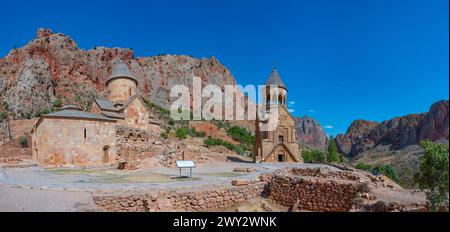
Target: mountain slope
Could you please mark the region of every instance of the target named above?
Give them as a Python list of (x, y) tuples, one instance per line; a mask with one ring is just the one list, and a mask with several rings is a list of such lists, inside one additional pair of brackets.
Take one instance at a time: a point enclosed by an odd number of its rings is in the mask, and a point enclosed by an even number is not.
[(10, 110), (16, 113), (18, 119), (32, 116), (41, 109), (50, 108), (56, 99), (61, 99), (64, 104), (77, 104), (86, 109), (95, 97), (106, 96), (105, 82), (112, 69), (114, 62), (118, 59), (124, 60), (129, 66), (131, 71), (140, 82), (139, 86), (141, 93), (152, 101), (164, 107), (168, 107), (170, 103), (170, 90), (173, 85), (184, 84), (192, 89), (192, 82), (191, 78), (194, 74), (202, 79), (202, 85), (215, 84), (222, 87), (227, 84), (234, 85), (236, 82), (229, 70), (214, 57), (197, 59), (189, 56), (179, 55), (162, 55), (151, 57), (145, 57), (135, 58), (131, 49), (98, 47), (88, 50), (83, 50), (77, 47), (75, 41), (63, 34), (57, 34), (48, 29), (39, 29), (36, 38), (23, 47), (11, 50), (7, 56), (0, 59), (0, 100), (8, 104)]
[(301, 118), (296, 118), (296, 136), (297, 140), (302, 148), (322, 150), (325, 150), (327, 139), (326, 135), (323, 128), (318, 121), (310, 117), (306, 116)]
[(427, 140), (435, 141), (440, 140), (449, 140), (449, 100), (444, 100), (435, 103), (431, 106), (429, 111), (425, 113), (415, 114), (399, 117), (379, 123), (361, 120), (354, 121), (345, 134), (338, 135), (335, 140), (340, 152), (350, 157), (354, 157), (377, 147), (382, 146), (390, 150), (400, 150), (412, 145), (418, 145), (420, 141)]

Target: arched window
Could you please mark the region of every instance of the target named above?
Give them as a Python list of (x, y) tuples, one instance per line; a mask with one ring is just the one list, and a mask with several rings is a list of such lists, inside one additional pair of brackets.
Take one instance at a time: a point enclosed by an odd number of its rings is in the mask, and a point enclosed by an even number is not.
[(270, 94), (267, 94), (266, 99), (266, 104), (270, 104)]
[(282, 95), (279, 95), (278, 98), (278, 104), (282, 104), (283, 100), (283, 99)]
[(103, 149), (103, 163), (108, 163), (110, 158), (109, 155), (110, 157), (109, 150), (110, 152), (110, 147), (108, 146), (104, 146)]

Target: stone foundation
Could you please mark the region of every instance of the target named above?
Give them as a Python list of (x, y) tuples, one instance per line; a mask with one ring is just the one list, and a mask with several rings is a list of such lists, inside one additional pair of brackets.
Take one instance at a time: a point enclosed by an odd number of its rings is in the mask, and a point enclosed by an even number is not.
[(310, 211), (333, 212), (343, 212), (350, 211), (353, 205), (353, 199), (356, 197), (357, 193), (362, 191), (362, 185), (359, 181), (359, 177), (348, 172), (336, 171), (330, 172), (319, 169), (289, 169), (285, 170), (279, 170), (272, 175), (270, 186), (270, 198), (281, 205), (291, 207), (293, 211)]
[[(93, 197), (95, 205), (104, 211), (158, 212), (177, 211), (217, 211), (234, 206), (239, 203), (260, 197), (269, 198), (275, 203), (288, 208), (292, 211), (340, 212), (357, 211), (369, 212), (418, 211), (425, 208), (424, 202), (394, 202), (388, 199), (371, 196), (370, 188), (384, 188), (384, 191), (395, 191), (388, 187), (378, 186), (378, 178), (369, 178), (367, 173), (356, 171), (339, 171), (328, 169), (294, 169), (280, 169), (272, 173), (265, 173), (260, 175), (258, 180), (233, 180), (230, 186), (219, 188), (211, 187), (207, 189), (192, 191), (184, 190), (180, 191), (170, 190), (147, 192), (131, 193), (119, 195), (98, 195)], [(410, 194), (403, 190), (402, 194)]]
[(170, 211), (203, 211), (223, 209), (234, 205), (238, 203), (258, 197), (264, 194), (266, 183), (260, 181), (259, 183), (243, 186), (223, 188), (213, 190), (209, 190), (186, 192), (157, 192), (127, 195), (103, 196), (94, 196), (93, 198), (95, 205), (105, 211), (110, 211), (147, 212)]

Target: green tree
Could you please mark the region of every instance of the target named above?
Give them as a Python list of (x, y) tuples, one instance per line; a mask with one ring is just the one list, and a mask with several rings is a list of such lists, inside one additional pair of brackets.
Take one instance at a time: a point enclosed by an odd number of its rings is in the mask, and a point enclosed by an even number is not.
[(329, 142), (330, 140), (328, 147), (327, 161), (330, 163), (335, 163), (340, 161), (338, 151), (337, 153), (337, 148), (332, 135), (331, 137), (330, 135)]
[(445, 204), (448, 205), (449, 201), (449, 149), (448, 145), (436, 144), (429, 141), (423, 141), (421, 145), (425, 152), (419, 159), (420, 164), (419, 171), (414, 177), (414, 181), (421, 190), (425, 190), (430, 207), (434, 211), (441, 205)]
[(314, 161), (314, 157), (311, 151), (306, 150), (302, 150), (302, 156), (304, 163), (312, 163)]
[(324, 163), (326, 158), (324, 153), (318, 150), (313, 150), (311, 151), (305, 150), (302, 151), (302, 156), (305, 163)]

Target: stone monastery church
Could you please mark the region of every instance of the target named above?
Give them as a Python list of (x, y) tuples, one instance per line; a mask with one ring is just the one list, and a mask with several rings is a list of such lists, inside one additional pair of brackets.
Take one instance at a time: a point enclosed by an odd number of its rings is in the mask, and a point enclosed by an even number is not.
[(109, 91), (109, 100), (95, 99), (89, 112), (82, 111), (79, 107), (72, 105), (63, 106), (59, 111), (42, 116), (36, 123), (32, 130), (32, 156), (39, 166), (46, 167), (77, 166), (93, 166), (115, 164), (119, 158), (117, 150), (117, 132), (118, 128), (135, 128), (141, 130), (159, 132), (160, 128), (158, 123), (150, 121), (149, 117), (149, 113), (143, 102), (138, 90), (138, 80), (134, 77), (125, 63), (121, 61), (116, 63), (111, 75), (105, 83)]
[(260, 118), (260, 114), (257, 115), (257, 119), (255, 122), (255, 127), (256, 143), (254, 147), (254, 161), (259, 162), (302, 162), (302, 161), (299, 155), (299, 146), (296, 140), (295, 134), (296, 134), (295, 120), (294, 118), (287, 109), (287, 89), (280, 76), (277, 70), (275, 67), (265, 84), (265, 91), (263, 91), (263, 107), (260, 107), (266, 112), (259, 112), (263, 114), (269, 112), (271, 109), (276, 108), (278, 115), (278, 121), (275, 129), (267, 131), (261, 129), (268, 123), (268, 119)]
[[(155, 133), (158, 137), (161, 130), (160, 124), (151, 120), (149, 112), (142, 100), (141, 96), (138, 92), (138, 81), (133, 75), (125, 63), (117, 61), (110, 76), (106, 81), (106, 85), (109, 92), (109, 99), (95, 99), (89, 112), (82, 111), (79, 107), (72, 105), (66, 105), (58, 111), (42, 116), (35, 124), (31, 132), (32, 136), (32, 158), (39, 166), (47, 168), (58, 167), (88, 167), (106, 165), (132, 165), (134, 159), (135, 155), (140, 156), (143, 150), (150, 149), (157, 150), (162, 148), (138, 144), (132, 141), (148, 141), (149, 133)], [(266, 83), (267, 94), (264, 99), (264, 108), (268, 111), (273, 107), (278, 108), (278, 123), (276, 129), (272, 131), (261, 131), (260, 129), (267, 121), (257, 119), (255, 125), (256, 143), (254, 147), (254, 162), (299, 162), (299, 147), (295, 137), (295, 120), (287, 110), (286, 106), (287, 98), (287, 90), (276, 69), (273, 69), (272, 73)], [(138, 154), (129, 151), (132, 146)]]

